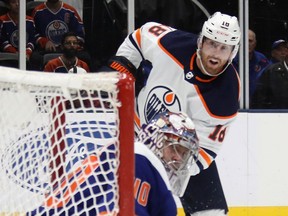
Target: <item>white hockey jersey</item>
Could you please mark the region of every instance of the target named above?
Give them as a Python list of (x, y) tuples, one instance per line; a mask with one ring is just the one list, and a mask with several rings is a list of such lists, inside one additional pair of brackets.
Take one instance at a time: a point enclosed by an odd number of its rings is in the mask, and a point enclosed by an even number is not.
[(191, 174), (195, 175), (202, 170), (207, 168), (215, 158), (221, 147), (230, 125), (235, 118), (239, 108), (240, 80), (237, 72), (232, 64), (228, 66), (225, 72), (216, 77), (207, 76), (202, 73), (197, 66), (196, 61), (197, 40), (198, 36), (191, 33), (185, 32), (154, 22), (149, 22), (128, 36), (119, 48), (116, 54), (118, 56), (124, 56), (132, 62), (137, 69), (143, 60), (149, 60), (152, 64), (152, 69), (145, 85), (140, 92), (136, 100), (135, 122), (138, 127), (149, 121), (158, 113), (168, 110), (175, 112), (184, 111), (194, 121), (201, 149), (197, 163), (191, 169)]

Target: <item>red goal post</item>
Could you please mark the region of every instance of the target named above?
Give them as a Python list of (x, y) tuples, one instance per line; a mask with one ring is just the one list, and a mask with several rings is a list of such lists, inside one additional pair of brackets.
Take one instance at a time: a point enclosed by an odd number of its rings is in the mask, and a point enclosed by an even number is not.
[[(118, 84), (119, 90), (118, 100), (121, 101), (122, 105), (119, 109), (120, 111), (119, 115), (120, 117), (120, 152), (125, 152), (125, 154), (120, 154), (120, 165), (119, 172), (122, 173), (119, 180), (120, 192), (120, 214), (124, 216), (127, 215), (135, 215), (134, 202), (134, 169), (135, 171), (134, 164), (134, 105), (134, 78), (132, 78), (128, 75), (123, 73), (122, 75), (123, 79), (120, 79)], [(121, 133), (122, 130), (125, 133)], [(125, 145), (121, 145), (122, 142)], [(121, 196), (123, 197), (121, 200)]]
[(134, 125), (133, 121), (134, 105), (134, 79), (128, 75), (115, 72), (104, 72), (85, 74), (63, 74), (23, 71), (11, 68), (0, 67), (0, 99), (1, 103), (0, 112), (0, 194), (0, 215), (20, 214), (33, 215), (44, 214), (70, 214), (74, 213), (84, 215), (134, 215), (134, 195), (133, 191), (134, 177)]

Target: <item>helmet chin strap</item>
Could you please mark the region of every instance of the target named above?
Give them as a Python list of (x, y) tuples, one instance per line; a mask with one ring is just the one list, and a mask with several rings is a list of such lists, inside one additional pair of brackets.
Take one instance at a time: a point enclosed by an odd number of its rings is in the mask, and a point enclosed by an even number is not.
[(204, 66), (202, 62), (202, 59), (200, 54), (200, 50), (201, 49), (197, 48), (197, 57), (199, 58), (202, 69), (201, 71), (205, 74), (209, 76), (215, 77), (218, 76), (224, 72), (231, 63), (231, 61), (232, 63), (231, 58), (229, 60), (227, 64), (223, 70), (217, 74), (212, 74), (207, 71)]

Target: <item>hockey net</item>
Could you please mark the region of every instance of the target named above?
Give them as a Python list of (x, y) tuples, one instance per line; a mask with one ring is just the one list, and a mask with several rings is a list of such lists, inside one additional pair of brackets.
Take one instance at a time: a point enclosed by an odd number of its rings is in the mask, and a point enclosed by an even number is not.
[(134, 179), (133, 124), (133, 113), (134, 83), (131, 77), (115, 72), (105, 72), (86, 74), (61, 74), (20, 71), (15, 69), (0, 67), (0, 200), (0, 215), (121, 215), (134, 215), (133, 183)]

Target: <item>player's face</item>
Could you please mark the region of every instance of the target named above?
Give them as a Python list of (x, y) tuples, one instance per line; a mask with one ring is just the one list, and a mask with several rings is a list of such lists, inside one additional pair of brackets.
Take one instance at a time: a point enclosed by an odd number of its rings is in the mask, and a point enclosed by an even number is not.
[(221, 72), (229, 59), (231, 55), (233, 48), (233, 46), (220, 43), (210, 39), (206, 38), (203, 42), (200, 51), (200, 53), (203, 65), (207, 72), (213, 75), (216, 75)]
[(162, 158), (166, 163), (168, 165), (175, 170), (177, 170), (181, 167), (186, 164), (188, 159), (190, 156), (191, 151), (185, 147), (181, 145), (176, 141), (170, 142), (172, 141), (165, 141), (163, 150), (162, 151)]

